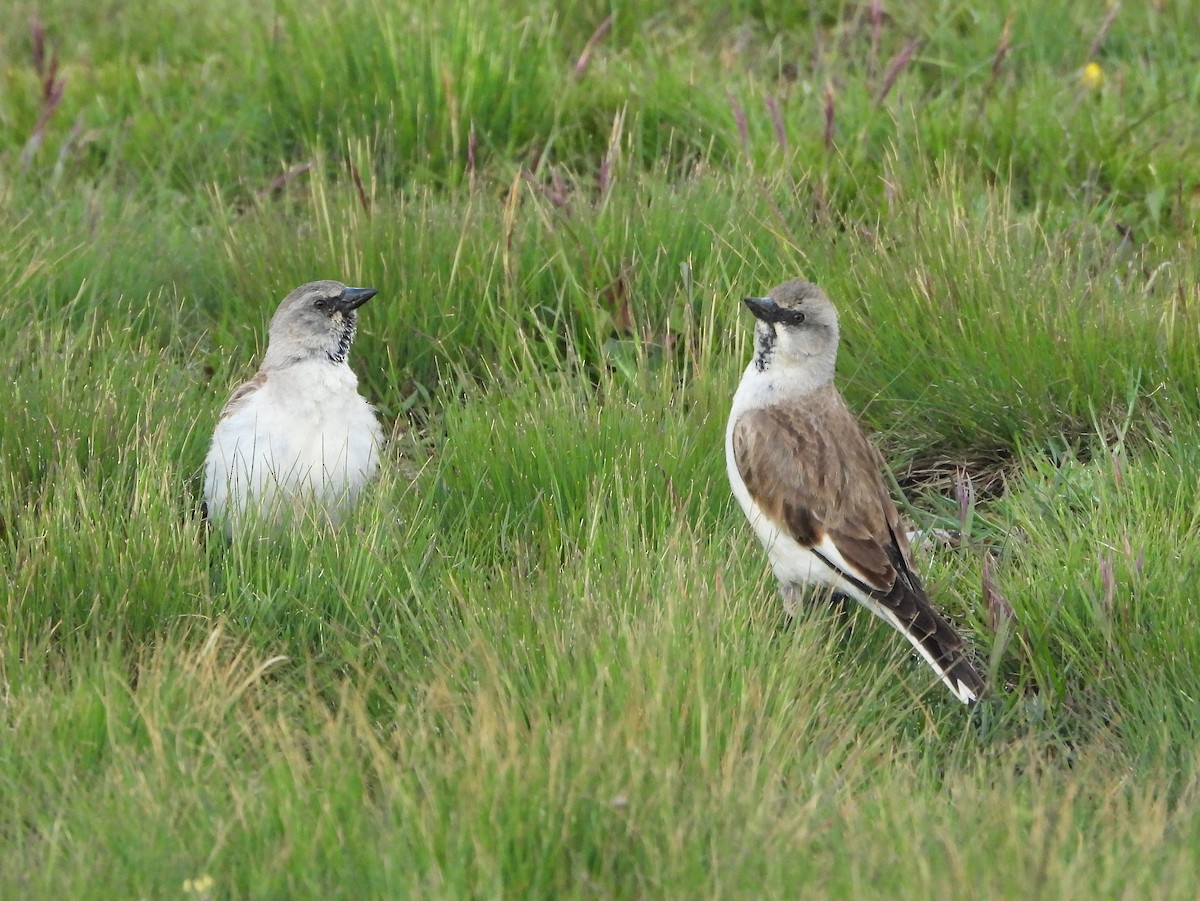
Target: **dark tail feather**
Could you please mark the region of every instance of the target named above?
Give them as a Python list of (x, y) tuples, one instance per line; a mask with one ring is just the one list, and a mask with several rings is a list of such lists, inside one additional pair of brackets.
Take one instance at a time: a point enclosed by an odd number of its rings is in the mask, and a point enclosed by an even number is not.
[(933, 607), (926, 595), (918, 577), (912, 572), (900, 551), (893, 532), (893, 544), (888, 550), (898, 574), (890, 590), (885, 592), (870, 585), (834, 565), (818, 551), (813, 551), (825, 564), (844, 578), (848, 584), (845, 590), (904, 635), (956, 697), (964, 703), (970, 704), (982, 698), (986, 688), (985, 682), (967, 658), (965, 643), (951, 625)]
[(961, 703), (971, 704), (984, 696), (987, 684), (967, 657), (965, 642), (953, 627), (931, 604), (919, 579), (900, 550), (900, 542), (893, 530), (892, 544), (888, 551), (898, 575), (890, 591), (871, 593), (884, 610), (878, 612), (906, 637)]
[(947, 621), (929, 606), (916, 610), (916, 614), (901, 630), (960, 701), (970, 704), (984, 697), (987, 684), (966, 655), (966, 646), (964, 641)]

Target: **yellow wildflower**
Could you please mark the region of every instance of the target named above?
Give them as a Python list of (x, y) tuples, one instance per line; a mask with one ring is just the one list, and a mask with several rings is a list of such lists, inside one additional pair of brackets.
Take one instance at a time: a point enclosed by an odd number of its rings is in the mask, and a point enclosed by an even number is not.
[(1084, 87), (1093, 90), (1100, 88), (1103, 85), (1105, 78), (1103, 70), (1099, 64), (1093, 61), (1088, 63), (1083, 69), (1080, 75), (1080, 80)]

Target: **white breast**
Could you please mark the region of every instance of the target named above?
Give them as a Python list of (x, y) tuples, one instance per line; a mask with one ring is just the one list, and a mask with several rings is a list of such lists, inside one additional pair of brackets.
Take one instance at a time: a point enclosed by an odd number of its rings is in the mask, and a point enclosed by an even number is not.
[(205, 495), (210, 515), (231, 531), (236, 521), (250, 513), (272, 527), (310, 511), (336, 522), (378, 469), (383, 436), (372, 407), (357, 393), (357, 380), (349, 367), (315, 360), (270, 372), (264, 384), (218, 424), (206, 461)]

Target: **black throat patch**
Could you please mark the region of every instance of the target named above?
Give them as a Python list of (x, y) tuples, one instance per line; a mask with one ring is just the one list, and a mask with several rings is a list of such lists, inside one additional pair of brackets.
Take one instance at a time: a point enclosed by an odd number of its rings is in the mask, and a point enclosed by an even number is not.
[(760, 372), (765, 371), (773, 356), (777, 335), (774, 325), (761, 330), (756, 329), (756, 348), (753, 363), (756, 370)]
[(342, 314), (342, 328), (337, 340), (337, 344), (334, 350), (327, 351), (327, 355), (332, 363), (345, 363), (356, 333), (356, 324), (357, 316), (353, 310)]

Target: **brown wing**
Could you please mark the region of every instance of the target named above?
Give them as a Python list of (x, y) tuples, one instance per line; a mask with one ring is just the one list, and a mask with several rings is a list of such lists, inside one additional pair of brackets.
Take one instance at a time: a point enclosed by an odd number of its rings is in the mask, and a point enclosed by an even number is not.
[(265, 384), (268, 375), (263, 371), (259, 371), (256, 375), (236, 388), (224, 407), (219, 417), (219, 421), (224, 419), (233, 414), (245, 401)]
[(828, 535), (845, 559), (860, 571), (867, 588), (886, 593), (892, 589), (898, 574), (897, 567), (908, 570), (908, 544), (899, 525), (899, 517), (881, 475), (882, 458), (866, 438), (835, 390), (831, 386), (816, 393), (799, 406), (777, 406), (746, 412), (735, 423), (733, 440), (736, 463), (749, 492), (764, 513), (787, 528), (792, 537), (803, 546), (817, 545)]
[(801, 406), (764, 408), (743, 414), (734, 425), (733, 444), (736, 464), (751, 496), (766, 515), (785, 527), (800, 545), (815, 546), (827, 536), (857, 573), (841, 573), (896, 617), (900, 628), (926, 654), (942, 677), (960, 699), (966, 699), (959, 686), (966, 686), (973, 697), (980, 697), (985, 683), (964, 655), (964, 642), (950, 624), (933, 608), (912, 565), (908, 542), (882, 476), (882, 458), (863, 433), (835, 389), (831, 385), (813, 395)]

